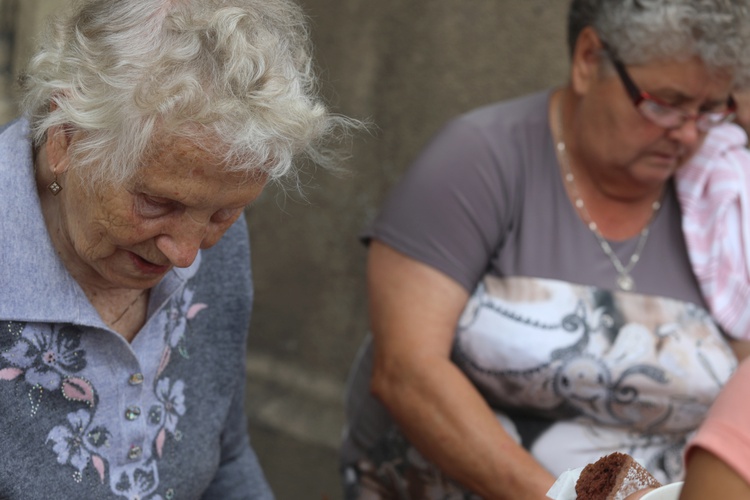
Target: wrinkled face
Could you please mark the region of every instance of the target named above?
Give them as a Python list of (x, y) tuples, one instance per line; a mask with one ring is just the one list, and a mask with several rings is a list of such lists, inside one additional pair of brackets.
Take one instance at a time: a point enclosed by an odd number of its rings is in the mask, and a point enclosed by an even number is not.
[(148, 160), (135, 179), (120, 187), (109, 187), (90, 192), (85, 189), (75, 169), (67, 171), (61, 179), (65, 189), (53, 201), (59, 203), (57, 227), (51, 228), (56, 245), (69, 269), (73, 267), (77, 278), (97, 287), (112, 288), (148, 288), (153, 286), (173, 267), (186, 267), (192, 264), (199, 250), (213, 246), (242, 213), (243, 209), (260, 195), (267, 179), (263, 175), (249, 176), (226, 172), (219, 167), (215, 157), (184, 139), (171, 139), (157, 144), (155, 155)]
[[(605, 175), (620, 181), (636, 185), (658, 185), (664, 183), (702, 144), (707, 133), (697, 129), (694, 119), (689, 119), (680, 127), (668, 129), (659, 126), (646, 119), (636, 108), (622, 83), (613, 70), (599, 72), (587, 87), (582, 100), (578, 123), (581, 131), (581, 148), (591, 164), (600, 165)], [(626, 67), (633, 81), (639, 88), (663, 102), (691, 114), (723, 110), (729, 97), (732, 81), (731, 74), (710, 71), (698, 58), (682, 61), (670, 60)]]

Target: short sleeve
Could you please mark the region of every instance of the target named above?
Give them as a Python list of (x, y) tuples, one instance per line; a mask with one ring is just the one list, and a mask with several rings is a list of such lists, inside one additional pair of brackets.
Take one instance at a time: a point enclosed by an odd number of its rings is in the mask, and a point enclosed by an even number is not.
[(509, 228), (512, 208), (512, 180), (507, 179), (497, 149), (488, 135), (487, 129), (463, 116), (449, 123), (435, 136), (389, 195), (380, 214), (364, 235), (366, 239), (375, 239), (410, 257), (441, 271), (470, 291), (486, 271), (492, 255), (503, 242), (503, 236)]
[(750, 419), (750, 358), (743, 362), (723, 389), (711, 408), (706, 419), (699, 429), (698, 433), (690, 443), (686, 451), (686, 460), (693, 448), (700, 447), (710, 452), (724, 462), (750, 484), (750, 427), (748, 423)]

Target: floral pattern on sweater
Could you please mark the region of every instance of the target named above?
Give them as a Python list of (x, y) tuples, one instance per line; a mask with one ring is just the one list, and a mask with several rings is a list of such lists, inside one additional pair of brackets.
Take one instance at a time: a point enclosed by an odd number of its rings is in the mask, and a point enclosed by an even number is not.
[[(6, 333), (0, 344), (0, 382), (23, 384), (28, 394), (31, 417), (42, 411), (58, 411), (63, 422), (49, 430), (44, 442), (60, 466), (71, 468), (71, 480), (80, 483), (87, 477), (96, 478), (103, 483), (108, 481), (111, 491), (121, 497), (131, 499), (161, 499), (161, 495), (153, 495), (159, 483), (158, 461), (162, 456), (167, 439), (181, 440), (182, 434), (178, 429), (179, 420), (187, 410), (185, 381), (164, 375), (165, 368), (177, 359), (189, 359), (187, 343), (191, 319), (208, 306), (192, 302), (194, 291), (186, 285), (180, 293), (175, 294), (150, 320), (161, 326), (163, 333), (163, 351), (149, 390), (141, 400), (150, 402), (147, 409), (134, 404), (126, 410), (123, 427), (143, 419), (146, 439), (129, 445), (123, 442), (129, 433), (111, 427), (111, 415), (105, 410), (114, 406), (111, 402), (121, 396), (97, 391), (97, 384), (107, 375), (102, 366), (93, 366), (88, 361), (84, 330), (74, 325), (8, 322), (0, 325), (0, 332)], [(68, 413), (45, 406), (45, 400), (53, 392), (59, 392), (71, 405)], [(147, 377), (133, 379), (132, 385), (145, 384)], [(128, 451), (125, 461), (120, 455), (124, 444)], [(88, 476), (83, 473), (90, 468), (96, 473)]]

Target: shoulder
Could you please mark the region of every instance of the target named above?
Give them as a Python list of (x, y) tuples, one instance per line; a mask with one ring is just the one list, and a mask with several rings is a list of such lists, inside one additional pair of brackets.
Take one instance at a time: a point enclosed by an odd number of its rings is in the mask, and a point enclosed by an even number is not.
[(23, 119), (18, 119), (5, 124), (0, 125), (0, 175), (9, 175), (13, 172), (17, 172), (17, 164), (22, 163), (27, 164), (31, 158), (31, 144), (29, 135), (28, 122)]
[(3, 132), (14, 124), (17, 120), (13, 120), (15, 121), (12, 121), (2, 125), (0, 125), (0, 134), (1, 136)]
[(508, 167), (514, 164), (521, 165), (524, 151), (539, 149), (540, 144), (548, 137), (548, 115), (547, 111), (549, 90), (477, 108), (448, 121), (431, 139), (415, 163), (426, 160), (431, 164), (450, 164), (464, 168), (477, 163)]
[(10, 203), (18, 203), (19, 197), (26, 196), (29, 190), (29, 183), (33, 181), (33, 176), (29, 175), (32, 158), (32, 150), (27, 120), (19, 119), (0, 126), (0, 191), (3, 201)]
[[(249, 318), (253, 297), (253, 288), (250, 264), (248, 233), (245, 218), (241, 217), (230, 228), (215, 246), (201, 251), (200, 264), (196, 274), (189, 280), (188, 285), (193, 303), (202, 305), (203, 312), (195, 318), (191, 326), (195, 331), (193, 349), (206, 349), (208, 353), (220, 352), (222, 356), (230, 357), (233, 350), (244, 342), (249, 326)], [(224, 332), (217, 337), (214, 332)]]
[(202, 252), (202, 258), (212, 261), (222, 262), (237, 265), (249, 264), (249, 256), (250, 248), (248, 231), (245, 217), (243, 213), (238, 219), (226, 232), (216, 245)]
[(494, 124), (499, 124), (505, 122), (517, 123), (537, 119), (546, 119), (547, 115), (547, 108), (549, 101), (551, 90), (546, 90), (539, 92), (520, 96), (479, 107), (462, 115), (463, 118), (481, 123), (483, 122), (489, 125)]
[(201, 251), (201, 258), (199, 270), (195, 278), (202, 288), (223, 297), (238, 295), (250, 299), (252, 292), (250, 262), (250, 247), (246, 219), (243, 215), (231, 226), (217, 244), (210, 248)]
[(0, 124), (0, 150), (7, 152), (24, 151), (30, 144), (30, 134), (28, 121), (23, 118), (19, 118), (4, 124)]
[(475, 109), (458, 117), (454, 122), (468, 128), (472, 128), (477, 131), (482, 131), (494, 140), (510, 139), (516, 137), (531, 134), (531, 137), (538, 137), (540, 129), (546, 128), (548, 123), (548, 106), (550, 91), (543, 91), (492, 104)]
[(551, 148), (551, 136), (549, 131), (547, 110), (549, 97), (549, 90), (475, 109), (448, 122), (424, 148), (392, 192), (389, 200), (402, 200), (392, 203), (400, 214), (405, 210), (432, 211), (435, 204), (445, 204), (453, 200), (461, 207), (460, 211), (495, 215), (508, 214), (508, 207), (515, 206), (523, 189), (524, 177), (544, 164), (546, 151)]
[(513, 182), (521, 176), (523, 171), (537, 163), (537, 157), (551, 139), (548, 122), (548, 106), (550, 91), (545, 91), (477, 108), (451, 120), (435, 135), (422, 152), (416, 164), (425, 157), (430, 164), (449, 165), (458, 170), (464, 175), (468, 169), (475, 167), (491, 175), (504, 177), (506, 182)]

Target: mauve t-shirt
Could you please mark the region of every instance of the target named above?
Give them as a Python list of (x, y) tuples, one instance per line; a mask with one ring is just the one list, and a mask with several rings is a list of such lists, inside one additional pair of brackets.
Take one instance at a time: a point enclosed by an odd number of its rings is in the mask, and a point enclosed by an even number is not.
[[(565, 191), (548, 122), (549, 91), (477, 109), (450, 122), (432, 140), (390, 194), (374, 224), (364, 232), (367, 238), (374, 238), (413, 258), (438, 269), (457, 281), (469, 291), (473, 291), (480, 278), (487, 272), (500, 276), (531, 276), (609, 288), (615, 286), (617, 272), (592, 233), (576, 212)], [(661, 208), (654, 219), (639, 261), (632, 272), (638, 292), (664, 296), (705, 305), (691, 269), (681, 229), (680, 212), (673, 185), (669, 183)], [(628, 262), (638, 243), (637, 236), (622, 242), (608, 242), (623, 264)]]
[[(611, 451), (624, 451), (642, 459), (662, 482), (682, 477), (682, 449), (737, 363), (718, 327), (707, 312), (688, 259), (674, 186), (669, 183), (639, 260), (632, 272), (636, 290), (627, 292), (616, 289), (617, 272), (592, 232), (580, 218), (566, 194), (548, 122), (549, 91), (477, 109), (450, 122), (435, 136), (389, 196), (375, 222), (364, 232), (364, 240), (374, 239), (440, 271), (461, 284), (471, 294), (456, 330), (452, 358), (497, 413), (507, 430), (554, 475), (589, 462)], [(383, 407), (369, 395), (367, 387), (371, 354), (365, 349), (351, 377), (347, 400), (347, 431), (342, 449), (342, 466), (359, 472), (348, 477), (370, 477), (360, 486), (379, 481), (377, 471), (400, 471), (403, 477), (437, 478), (422, 491), (441, 491), (443, 478), (400, 434)], [(610, 244), (622, 263), (628, 263), (638, 243), (639, 237)], [(406, 470), (412, 466), (420, 471), (416, 476)]]

